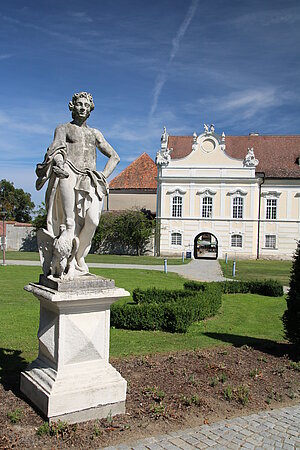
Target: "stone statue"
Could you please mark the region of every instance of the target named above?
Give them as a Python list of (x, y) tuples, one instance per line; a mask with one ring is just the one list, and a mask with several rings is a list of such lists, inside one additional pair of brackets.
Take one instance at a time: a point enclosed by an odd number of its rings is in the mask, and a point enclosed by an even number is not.
[[(43, 229), (38, 237), (44, 271), (44, 275), (48, 276), (50, 272), (54, 277), (70, 279), (88, 273), (88, 268), (85, 262), (85, 258), (89, 251), (96, 228), (99, 222), (104, 198), (107, 193), (108, 184), (106, 180), (113, 171), (120, 160), (116, 152), (105, 139), (99, 130), (88, 127), (86, 122), (91, 112), (94, 108), (94, 103), (91, 94), (85, 92), (75, 93), (69, 105), (73, 120), (69, 123), (60, 125), (56, 128), (53, 142), (47, 150), (43, 163), (37, 165), (36, 171), (37, 177), (36, 187), (38, 191), (48, 181), (46, 193), (47, 225), (47, 231)], [(96, 171), (96, 148), (109, 158), (102, 173)]]
[(259, 162), (255, 157), (254, 153), (254, 149), (252, 148), (248, 148), (246, 158), (245, 156), (243, 163), (245, 168), (246, 167), (256, 167), (259, 163)]

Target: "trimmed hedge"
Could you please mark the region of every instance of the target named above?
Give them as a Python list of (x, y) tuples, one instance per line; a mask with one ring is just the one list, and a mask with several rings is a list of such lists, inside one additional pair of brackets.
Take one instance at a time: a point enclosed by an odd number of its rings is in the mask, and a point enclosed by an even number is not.
[[(216, 284), (220, 286), (224, 294), (235, 293), (248, 293), (261, 295), (273, 297), (281, 297), (283, 294), (283, 287), (281, 283), (276, 280), (269, 279), (271, 280), (257, 281), (259, 280), (251, 281), (233, 281), (213, 282), (208, 284)], [(204, 283), (193, 281), (189, 281), (184, 283), (184, 289), (192, 291), (202, 291), (204, 286), (209, 283), (202, 282)]]
[(173, 291), (154, 289), (156, 288), (144, 290), (136, 289), (133, 293), (133, 297), (135, 301), (136, 305), (128, 304), (122, 305), (114, 304), (111, 308), (111, 325), (120, 328), (135, 330), (159, 330), (173, 332), (184, 333), (192, 323), (213, 315), (217, 312), (221, 305), (222, 299), (222, 289), (216, 282), (215, 284), (207, 284), (196, 290), (179, 290)]
[[(139, 289), (135, 289), (132, 296), (134, 302), (138, 304), (145, 303), (161, 303), (174, 302), (180, 301), (186, 298), (193, 296), (189, 290), (182, 290), (184, 289), (176, 290), (165, 290), (154, 288), (148, 288), (150, 289), (143, 290)], [(203, 288), (197, 289), (197, 291), (201, 290), (202, 291), (204, 290), (204, 286)]]

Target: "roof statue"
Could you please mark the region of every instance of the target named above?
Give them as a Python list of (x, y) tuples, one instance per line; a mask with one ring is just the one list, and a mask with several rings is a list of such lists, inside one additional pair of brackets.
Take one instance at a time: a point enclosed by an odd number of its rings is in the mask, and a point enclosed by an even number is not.
[(255, 167), (257, 166), (259, 162), (255, 157), (253, 148), (248, 148), (248, 151), (246, 156), (243, 162), (244, 167)]
[(168, 148), (168, 139), (169, 135), (168, 134), (165, 126), (164, 125), (163, 132), (163, 133), (161, 137), (161, 149), (156, 153), (156, 157), (155, 162), (157, 166), (162, 167), (166, 167), (170, 163), (171, 159), (170, 153), (174, 150), (172, 148)]

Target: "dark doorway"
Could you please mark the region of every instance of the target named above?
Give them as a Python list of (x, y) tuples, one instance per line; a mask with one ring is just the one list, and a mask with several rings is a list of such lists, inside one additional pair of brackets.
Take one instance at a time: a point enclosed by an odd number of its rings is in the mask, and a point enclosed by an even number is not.
[(212, 234), (207, 232), (204, 232), (199, 234), (195, 237), (194, 244), (194, 258), (197, 259), (202, 259), (200, 258), (209, 259), (217, 259), (218, 255), (218, 241), (216, 237)]

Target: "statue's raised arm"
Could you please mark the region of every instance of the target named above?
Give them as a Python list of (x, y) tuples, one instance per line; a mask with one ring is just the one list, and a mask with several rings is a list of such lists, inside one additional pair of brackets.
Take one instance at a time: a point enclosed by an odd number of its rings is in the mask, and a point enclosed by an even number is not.
[[(89, 251), (96, 228), (99, 222), (104, 198), (107, 193), (107, 184), (106, 179), (113, 171), (120, 160), (118, 155), (111, 145), (107, 142), (100, 131), (88, 127), (86, 122), (91, 112), (94, 108), (94, 103), (91, 94), (84, 92), (74, 94), (69, 104), (73, 120), (56, 128), (53, 142), (48, 149), (42, 164), (38, 164), (36, 171), (38, 178), (36, 185), (38, 190), (48, 181), (46, 196), (47, 222), (47, 229), (39, 232), (39, 246), (42, 254), (44, 273), (47, 277), (50, 273), (55, 277), (70, 279), (88, 273), (88, 268), (85, 262), (85, 258)], [(109, 159), (101, 173), (96, 171), (96, 151), (97, 147)], [(47, 248), (51, 249), (47, 254)], [(52, 241), (52, 246), (48, 243)], [(57, 261), (61, 258), (61, 262)]]

